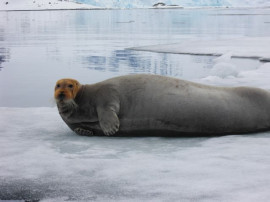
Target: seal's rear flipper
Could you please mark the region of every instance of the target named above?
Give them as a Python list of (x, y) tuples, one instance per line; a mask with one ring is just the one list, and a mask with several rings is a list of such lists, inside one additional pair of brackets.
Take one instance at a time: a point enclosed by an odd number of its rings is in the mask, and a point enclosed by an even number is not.
[(75, 130), (74, 128), (74, 132), (79, 135), (84, 136), (93, 136), (94, 135), (93, 131), (80, 128), (76, 128)]

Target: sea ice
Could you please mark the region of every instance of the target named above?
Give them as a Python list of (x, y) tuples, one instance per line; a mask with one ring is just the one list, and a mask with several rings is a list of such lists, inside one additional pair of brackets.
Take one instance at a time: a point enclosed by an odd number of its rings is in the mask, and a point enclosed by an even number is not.
[(205, 77), (201, 79), (197, 79), (196, 81), (210, 85), (229, 86), (249, 86), (262, 88), (268, 90), (270, 90), (270, 82), (269, 84), (270, 76), (270, 63), (264, 63), (266, 64), (262, 64), (259, 68), (250, 70), (238, 71), (238, 72), (236, 77), (232, 75), (225, 78), (223, 78), (219, 76), (213, 75)]
[(210, 71), (209, 75), (214, 76), (218, 76), (222, 78), (229, 77), (227, 76), (232, 76), (236, 77), (238, 74), (238, 70), (236, 65), (232, 64), (232, 62), (231, 58), (232, 54), (231, 53), (227, 53), (213, 60), (215, 64), (214, 65), (212, 69)]
[(2, 108), (0, 110), (1, 135), (0, 140), (0, 199), (8, 199), (56, 201), (72, 200), (117, 201), (227, 201), (267, 201), (270, 196), (269, 190), (270, 184), (270, 136), (269, 132), (250, 135), (234, 135), (222, 137), (204, 138), (161, 138), (157, 137), (149, 138), (87, 137), (78, 136), (71, 132), (61, 119), (56, 108)]
[(211, 55), (220, 56), (226, 54), (231, 53), (231, 57), (250, 58), (256, 58), (262, 60), (266, 60), (270, 58), (270, 48), (268, 44), (270, 44), (270, 37), (243, 37), (239, 38), (229, 39), (223, 40), (187, 40), (180, 43), (171, 44), (157, 45), (129, 48), (135, 50), (148, 51), (168, 53), (188, 54), (201, 55)]

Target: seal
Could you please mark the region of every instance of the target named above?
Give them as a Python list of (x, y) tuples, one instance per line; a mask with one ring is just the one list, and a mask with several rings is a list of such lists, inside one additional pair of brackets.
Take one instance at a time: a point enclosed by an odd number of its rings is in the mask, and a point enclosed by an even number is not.
[(263, 89), (248, 87), (233, 87), (235, 88), (209, 86), (179, 79), (156, 75), (139, 74), (116, 77), (94, 84), (81, 85), (77, 80), (71, 79), (61, 79), (56, 83), (54, 95), (60, 115), (66, 124), (79, 135), (101, 135), (138, 136), (142, 135), (151, 136), (211, 136), (231, 134), (251, 133), (268, 130), (270, 129), (270, 93)]

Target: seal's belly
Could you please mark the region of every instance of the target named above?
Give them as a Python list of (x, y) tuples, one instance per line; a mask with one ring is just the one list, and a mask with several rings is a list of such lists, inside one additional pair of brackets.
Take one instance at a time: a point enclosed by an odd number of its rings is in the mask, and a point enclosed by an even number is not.
[(262, 117), (260, 112), (255, 113), (251, 115), (247, 113), (245, 109), (237, 110), (233, 107), (232, 108), (214, 107), (211, 111), (208, 106), (205, 111), (201, 105), (199, 109), (192, 109), (196, 111), (185, 110), (184, 108), (179, 109), (175, 109), (174, 112), (168, 111), (170, 112), (156, 113), (155, 115), (145, 116), (138, 116), (138, 114), (131, 116), (124, 117), (120, 118), (120, 132), (128, 132), (147, 133), (147, 131), (150, 133), (164, 133), (165, 130), (167, 134), (172, 133), (172, 134), (176, 133), (181, 134), (216, 135), (234, 133), (251, 133), (251, 132), (267, 130), (269, 127), (269, 121), (264, 117)]
[(199, 127), (195, 124), (192, 124), (192, 122), (182, 122), (176, 123), (166, 120), (150, 118), (145, 119), (141, 118), (143, 119), (120, 119), (120, 123), (121, 123), (119, 132), (124, 133), (141, 134), (139, 133), (147, 134), (147, 132), (156, 134), (161, 134), (166, 133), (166, 135), (172, 133), (172, 134), (179, 133), (177, 134), (183, 133), (181, 134), (190, 133), (210, 133), (215, 130), (211, 127), (207, 128)]

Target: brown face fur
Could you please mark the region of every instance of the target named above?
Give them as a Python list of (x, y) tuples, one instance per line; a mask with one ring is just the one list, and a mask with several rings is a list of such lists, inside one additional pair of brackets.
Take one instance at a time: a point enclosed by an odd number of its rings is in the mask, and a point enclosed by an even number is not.
[(75, 98), (81, 86), (79, 82), (77, 80), (71, 79), (60, 79), (62, 80), (58, 80), (55, 87), (55, 91), (54, 96), (56, 101), (67, 101)]

